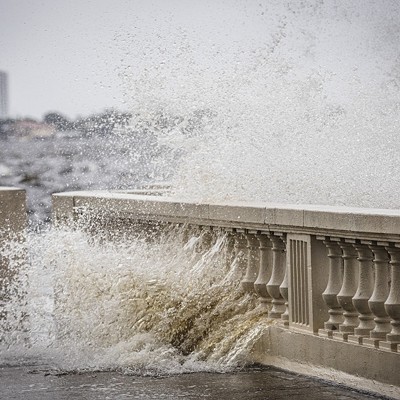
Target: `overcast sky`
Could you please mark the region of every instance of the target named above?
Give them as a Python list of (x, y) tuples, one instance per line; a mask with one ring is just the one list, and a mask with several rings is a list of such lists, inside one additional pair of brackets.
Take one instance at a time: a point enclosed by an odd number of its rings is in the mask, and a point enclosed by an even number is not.
[(159, 42), (174, 41), (173, 37), (179, 29), (210, 38), (221, 36), (224, 41), (234, 40), (247, 35), (241, 25), (248, 23), (246, 30), (251, 32), (252, 21), (243, 13), (246, 2), (228, 1), (146, 0), (0, 0), (0, 69), (9, 73), (9, 115), (14, 116), (29, 116), (41, 118), (45, 112), (56, 110), (71, 117), (103, 110), (108, 107), (129, 108), (126, 104), (126, 83), (121, 76), (129, 65), (137, 66), (144, 55), (140, 53), (140, 48), (149, 36), (154, 45), (158, 34)]
[[(351, 2), (336, 0), (298, 2), (277, 0), (0, 0), (0, 69), (9, 73), (10, 116), (31, 116), (40, 119), (48, 111), (58, 111), (72, 118), (113, 107), (131, 111), (134, 98), (143, 103), (145, 92), (167, 85), (163, 94), (167, 102), (175, 94), (181, 97), (190, 91), (189, 83), (201, 77), (193, 89), (192, 100), (203, 87), (223, 84), (229, 69), (234, 77), (241, 68), (242, 89), (246, 90), (246, 76), (266, 60), (284, 58), (286, 67), (298, 72), (304, 70), (308, 76), (315, 74), (328, 77), (326, 88), (335, 101), (351, 101), (351, 90), (355, 82), (361, 82), (361, 86), (368, 86), (378, 75), (391, 78), (396, 85), (400, 83), (399, 51), (400, 29), (400, 6), (395, 0), (355, 0)], [(221, 73), (226, 75), (217, 81), (214, 77)]]

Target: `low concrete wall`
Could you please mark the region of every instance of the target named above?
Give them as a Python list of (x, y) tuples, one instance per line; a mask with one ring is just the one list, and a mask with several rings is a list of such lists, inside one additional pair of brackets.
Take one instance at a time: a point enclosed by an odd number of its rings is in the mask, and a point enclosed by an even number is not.
[(275, 366), (281, 368), (331, 381), (361, 390), (371, 391), (383, 396), (387, 396), (400, 399), (400, 380), (399, 369), (400, 363), (398, 354), (381, 351), (372, 351), (368, 348), (332, 340), (326, 338), (285, 329), (275, 326), (271, 326), (268, 331), (255, 345), (252, 352), (253, 361), (262, 364)]
[(191, 203), (164, 196), (145, 195), (121, 192), (99, 191), (83, 192), (75, 192), (61, 193), (53, 195), (53, 215), (56, 220), (72, 217), (81, 211), (95, 210), (96, 214), (100, 215), (105, 214), (146, 220), (159, 220), (204, 225), (250, 229), (272, 230), (295, 233), (315, 233), (331, 235), (335, 234), (345, 237), (354, 237), (353, 233), (357, 233), (358, 237), (365, 239), (376, 239), (378, 235), (382, 240), (391, 241), (400, 241), (400, 210), (380, 209), (369, 209), (329, 206), (305, 205), (293, 205), (270, 203), (227, 202), (221, 203)]

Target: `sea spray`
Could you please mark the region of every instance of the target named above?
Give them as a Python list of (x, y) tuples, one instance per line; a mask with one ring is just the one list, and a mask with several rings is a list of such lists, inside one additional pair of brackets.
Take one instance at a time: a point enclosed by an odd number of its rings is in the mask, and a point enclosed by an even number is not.
[(397, 188), (400, 183), (400, 166), (395, 162), (398, 151), (400, 88), (399, 59), (400, 5), (393, 1), (357, 1), (347, 4), (335, 1), (307, 1), (294, 4), (290, 1), (244, 2), (233, 3), (217, 2), (206, 12), (207, 18), (194, 17), (172, 25), (159, 16), (158, 29), (150, 32), (140, 28), (140, 20), (131, 33), (120, 33), (127, 56), (121, 69), (127, 100), (133, 114), (132, 125), (146, 126), (172, 152), (181, 155), (170, 181), (176, 197), (196, 201), (247, 200), (305, 204), (324, 204), (384, 208), (400, 208)]
[[(30, 251), (29, 266), (21, 277), (27, 284), (24, 303), (19, 303), (12, 299), (10, 304), (27, 316), (28, 324), (24, 327), (26, 339), (22, 342), (16, 334), (4, 338), (1, 363), (43, 362), (48, 368), (55, 368), (67, 371), (92, 370), (120, 370), (125, 372), (146, 375), (200, 371), (224, 371), (247, 364), (249, 351), (268, 325), (265, 309), (259, 307), (256, 296), (241, 291), (240, 282), (244, 272), (238, 259), (245, 256), (239, 252), (231, 264), (227, 263), (225, 248), (227, 244), (226, 234), (206, 230), (188, 231), (187, 227), (164, 227), (161, 234), (147, 236), (133, 226), (130, 239), (119, 237), (109, 242), (99, 231), (96, 236), (79, 229), (60, 228), (29, 236), (27, 241)], [(15, 320), (14, 333), (21, 329)]]
[(130, 125), (104, 136), (97, 132), (90, 137), (82, 137), (81, 133), (63, 133), (41, 140), (22, 140), (13, 137), (3, 141), (0, 147), (0, 180), (3, 185), (27, 187), (30, 215), (42, 221), (49, 213), (51, 193), (71, 190), (110, 189), (128, 189), (159, 181), (168, 181), (176, 198), (197, 201), (249, 200), (304, 204), (324, 204), (382, 208), (399, 208), (400, 166), (397, 162), (400, 100), (399, 3), (391, 0), (342, 2), (334, 1), (307, 1), (296, 3), (276, 0), (265, 2), (236, 1), (197, 5), (202, 11), (188, 19), (170, 4), (168, 13), (160, 6), (153, 9), (157, 28), (148, 29), (148, 19), (136, 18), (129, 30), (117, 32), (115, 44), (123, 49), (119, 74), (131, 117)]

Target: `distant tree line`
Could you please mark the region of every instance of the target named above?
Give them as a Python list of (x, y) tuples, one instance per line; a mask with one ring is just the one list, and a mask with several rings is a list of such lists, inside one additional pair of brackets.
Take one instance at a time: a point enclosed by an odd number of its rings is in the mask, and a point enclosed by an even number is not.
[(123, 128), (128, 127), (130, 132), (143, 135), (160, 134), (167, 134), (178, 131), (185, 136), (196, 136), (202, 133), (211, 127), (216, 114), (212, 111), (208, 109), (199, 109), (185, 115), (179, 115), (171, 114), (159, 108), (152, 113), (144, 116), (138, 114), (134, 114), (112, 110), (107, 110), (102, 113), (94, 114), (87, 117), (80, 117), (74, 120), (69, 119), (59, 112), (50, 112), (46, 113), (40, 122), (31, 118), (5, 119), (0, 119), (0, 138), (13, 137), (43, 137), (50, 136), (57, 132), (63, 133), (72, 132), (76, 132), (82, 136), (99, 135), (109, 135), (117, 128)]
[(105, 135), (109, 134), (117, 127), (123, 127), (128, 124), (132, 116), (130, 113), (123, 112), (119, 112), (115, 110), (106, 110), (105, 112), (91, 115), (87, 117), (80, 117), (75, 120), (70, 120), (65, 116), (58, 112), (50, 112), (45, 114), (41, 122), (31, 118), (5, 119), (0, 119), (0, 136), (28, 135), (41, 136), (35, 132), (62, 132), (73, 131), (81, 133), (83, 135)]

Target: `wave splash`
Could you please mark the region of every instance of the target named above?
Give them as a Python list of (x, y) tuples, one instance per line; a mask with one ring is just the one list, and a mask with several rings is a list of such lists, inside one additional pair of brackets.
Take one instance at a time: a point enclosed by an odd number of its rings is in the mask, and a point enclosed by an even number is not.
[(226, 371), (245, 365), (252, 346), (267, 328), (265, 310), (259, 307), (255, 296), (242, 292), (240, 282), (244, 272), (240, 260), (245, 256), (241, 251), (230, 265), (226, 258), (227, 234), (207, 231), (188, 232), (186, 227), (175, 227), (150, 240), (147, 235), (140, 234), (109, 241), (99, 235), (93, 237), (81, 230), (55, 229), (28, 237), (27, 244), (30, 249), (29, 264), (19, 268), (19, 274), (14, 280), (14, 287), (20, 287), (19, 293), (10, 297), (6, 307), (8, 315), (0, 321), (2, 333), (0, 364), (41, 363), (64, 371), (117, 370), (138, 375), (157, 375), (198, 371)]

